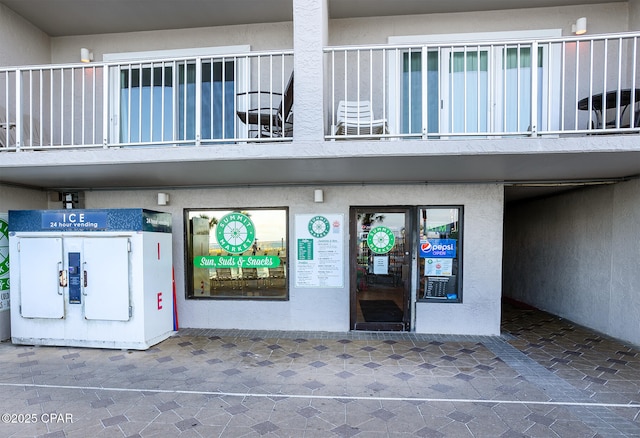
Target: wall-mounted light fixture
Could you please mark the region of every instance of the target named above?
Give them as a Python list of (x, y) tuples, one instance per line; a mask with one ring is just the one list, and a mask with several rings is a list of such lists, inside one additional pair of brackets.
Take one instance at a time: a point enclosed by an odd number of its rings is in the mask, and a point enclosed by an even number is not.
[(319, 203), (325, 202), (324, 201), (324, 197), (323, 190), (321, 189), (317, 189), (315, 190), (314, 191), (314, 202)]
[(88, 63), (92, 61), (93, 61), (93, 52), (86, 48), (81, 48), (80, 61), (84, 63)]
[(167, 193), (158, 193), (157, 196), (157, 205), (162, 206), (167, 205), (169, 202), (169, 194)]
[(586, 33), (587, 31), (587, 18), (585, 17), (581, 17), (576, 20), (575, 24), (572, 25), (572, 32), (577, 35), (582, 35)]

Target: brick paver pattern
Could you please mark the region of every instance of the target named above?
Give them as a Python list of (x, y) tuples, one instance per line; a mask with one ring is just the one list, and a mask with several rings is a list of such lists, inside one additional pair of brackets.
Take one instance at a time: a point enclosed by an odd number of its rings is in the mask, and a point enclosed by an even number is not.
[(450, 336), (371, 332), (331, 333), (184, 329), (145, 352), (65, 347), (36, 347), (0, 343), (0, 437), (410, 437), (640, 437), (640, 350), (543, 312), (506, 305), (503, 310), (503, 335), (498, 337)]

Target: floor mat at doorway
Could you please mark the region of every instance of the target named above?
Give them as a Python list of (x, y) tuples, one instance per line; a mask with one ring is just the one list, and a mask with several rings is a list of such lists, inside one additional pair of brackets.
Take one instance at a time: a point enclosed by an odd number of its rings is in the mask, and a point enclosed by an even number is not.
[(401, 322), (403, 318), (403, 311), (398, 307), (394, 301), (390, 300), (359, 300), (359, 302), (365, 322)]

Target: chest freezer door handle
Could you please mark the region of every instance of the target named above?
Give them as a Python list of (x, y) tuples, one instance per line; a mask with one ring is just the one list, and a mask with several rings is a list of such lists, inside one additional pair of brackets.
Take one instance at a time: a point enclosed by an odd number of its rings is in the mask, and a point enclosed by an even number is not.
[(67, 271), (63, 269), (63, 264), (62, 262), (58, 262), (59, 280), (59, 284), (58, 293), (59, 295), (63, 295), (63, 290), (62, 292), (61, 288), (67, 287)]

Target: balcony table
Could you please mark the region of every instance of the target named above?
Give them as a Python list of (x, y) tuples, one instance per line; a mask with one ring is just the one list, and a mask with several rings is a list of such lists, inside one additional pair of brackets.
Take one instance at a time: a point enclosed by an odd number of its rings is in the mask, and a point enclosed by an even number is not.
[[(620, 90), (620, 101), (618, 105), (618, 90), (610, 91), (606, 93), (605, 104), (605, 110), (617, 108), (621, 109), (620, 114), (620, 128), (629, 127), (629, 125), (623, 125), (622, 122), (625, 112), (632, 102), (632, 96), (631, 89)], [(596, 123), (595, 128), (598, 129), (604, 128), (603, 123), (603, 92), (592, 96), (581, 99), (578, 103), (578, 110), (590, 110), (589, 103), (591, 99), (591, 108), (594, 112), (596, 116)], [(640, 103), (640, 89), (634, 89), (633, 105)], [(613, 119), (612, 121), (606, 122), (606, 126), (615, 128), (617, 120)], [(640, 121), (636, 114), (635, 125), (639, 127)]]

